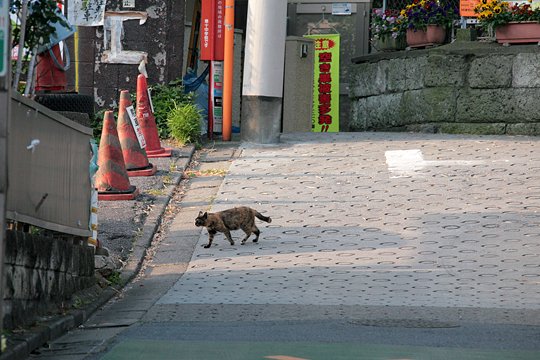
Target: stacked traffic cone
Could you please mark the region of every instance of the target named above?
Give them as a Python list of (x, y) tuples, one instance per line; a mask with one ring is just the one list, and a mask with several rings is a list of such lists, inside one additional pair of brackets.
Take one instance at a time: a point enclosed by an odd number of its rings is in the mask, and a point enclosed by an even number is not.
[[(154, 165), (149, 163), (147, 155), (144, 149), (140, 144), (134, 129), (127, 109), (132, 107), (129, 91), (125, 90), (122, 90), (120, 95), (118, 123), (117, 127), (123, 154), (125, 164), (129, 176), (151, 176), (155, 174), (158, 169)], [(133, 115), (135, 115), (133, 110)]]
[(166, 149), (161, 146), (155, 119), (150, 104), (150, 103), (146, 78), (143, 74), (139, 74), (137, 80), (137, 97), (136, 102), (137, 118), (146, 142), (146, 148), (145, 148), (148, 158), (167, 157), (171, 157), (172, 149), (168, 148)]
[(121, 147), (113, 114), (111, 111), (106, 111), (104, 116), (103, 127), (98, 155), (98, 164), (99, 168), (96, 174), (95, 181), (95, 185), (98, 191), (98, 200), (133, 200), (138, 194), (138, 189), (131, 185), (125, 166)]

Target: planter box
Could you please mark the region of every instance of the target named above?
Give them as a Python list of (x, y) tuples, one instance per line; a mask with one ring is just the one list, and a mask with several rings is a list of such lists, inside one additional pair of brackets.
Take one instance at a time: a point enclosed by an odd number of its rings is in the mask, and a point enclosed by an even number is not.
[(406, 38), (408, 46), (413, 48), (418, 47), (423, 47), (441, 44), (443, 44), (445, 40), (446, 36), (446, 30), (444, 27), (436, 25), (428, 25), (425, 31), (421, 30), (417, 30), (407, 29)]
[(506, 25), (495, 28), (495, 33), (496, 39), (498, 43), (508, 44), (527, 43), (540, 43), (540, 23), (534, 22), (523, 22), (519, 23), (517, 22), (513, 22)]

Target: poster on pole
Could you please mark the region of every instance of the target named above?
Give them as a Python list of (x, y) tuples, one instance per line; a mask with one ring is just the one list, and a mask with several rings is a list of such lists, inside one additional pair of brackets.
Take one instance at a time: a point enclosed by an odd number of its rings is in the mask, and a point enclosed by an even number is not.
[(314, 34), (312, 35), (304, 35), (308, 38), (314, 39), (315, 46), (313, 103), (312, 120), (312, 132), (339, 132), (339, 92), (340, 34)]
[(201, 26), (200, 30), (201, 38), (201, 47), (200, 59), (205, 61), (212, 60), (224, 60), (224, 37), (225, 33), (224, 28), (225, 4), (225, 0), (202, 0), (201, 15)]
[(67, 16), (69, 23), (75, 26), (102, 26), (104, 23), (104, 19), (106, 0), (95, 0), (91, 1), (85, 0), (67, 0), (68, 5), (67, 8)]

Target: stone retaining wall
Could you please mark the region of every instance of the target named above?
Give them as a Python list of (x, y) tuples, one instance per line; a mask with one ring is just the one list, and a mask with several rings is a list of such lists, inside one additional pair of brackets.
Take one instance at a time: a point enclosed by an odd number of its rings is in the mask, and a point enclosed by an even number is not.
[(538, 45), (525, 45), (505, 47), (492, 43), (470, 42), (458, 42), (437, 48), (376, 54), (353, 59), (351, 75), (351, 112), (350, 131), (413, 131), (455, 133), (540, 135), (540, 53)]
[(7, 231), (6, 238), (5, 268), (4, 301), (4, 328), (9, 329), (29, 324), (35, 321), (36, 317), (61, 308), (64, 302), (69, 301), (74, 293), (92, 286), (95, 282), (94, 271), (94, 249), (85, 244), (74, 245), (73, 237), (65, 239), (61, 238), (45, 237), (14, 231)]

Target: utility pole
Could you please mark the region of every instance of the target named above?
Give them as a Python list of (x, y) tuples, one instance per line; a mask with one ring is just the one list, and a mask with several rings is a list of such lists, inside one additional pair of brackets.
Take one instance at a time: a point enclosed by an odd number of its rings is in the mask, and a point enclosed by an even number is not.
[(223, 122), (222, 137), (223, 141), (230, 141), (232, 134), (232, 108), (233, 76), (234, 54), (234, 22), (235, 0), (225, 0), (225, 26), (224, 49), (223, 96)]
[(248, 5), (248, 11), (242, 96), (242, 140), (262, 144), (278, 143), (281, 128), (285, 47), (286, 36), (287, 0), (249, 0)]
[[(6, 224), (5, 218), (8, 180), (7, 173), (8, 169), (7, 160), (8, 160), (7, 153), (8, 123), (10, 115), (10, 106), (11, 102), (10, 91), (10, 63), (8, 54), (10, 54), (9, 37), (10, 25), (9, 8), (9, 0), (0, 0), (0, 333), (2, 332), (3, 320), (3, 313), (4, 265), (4, 252), (5, 246)], [(0, 348), (0, 353), (4, 351)]]

